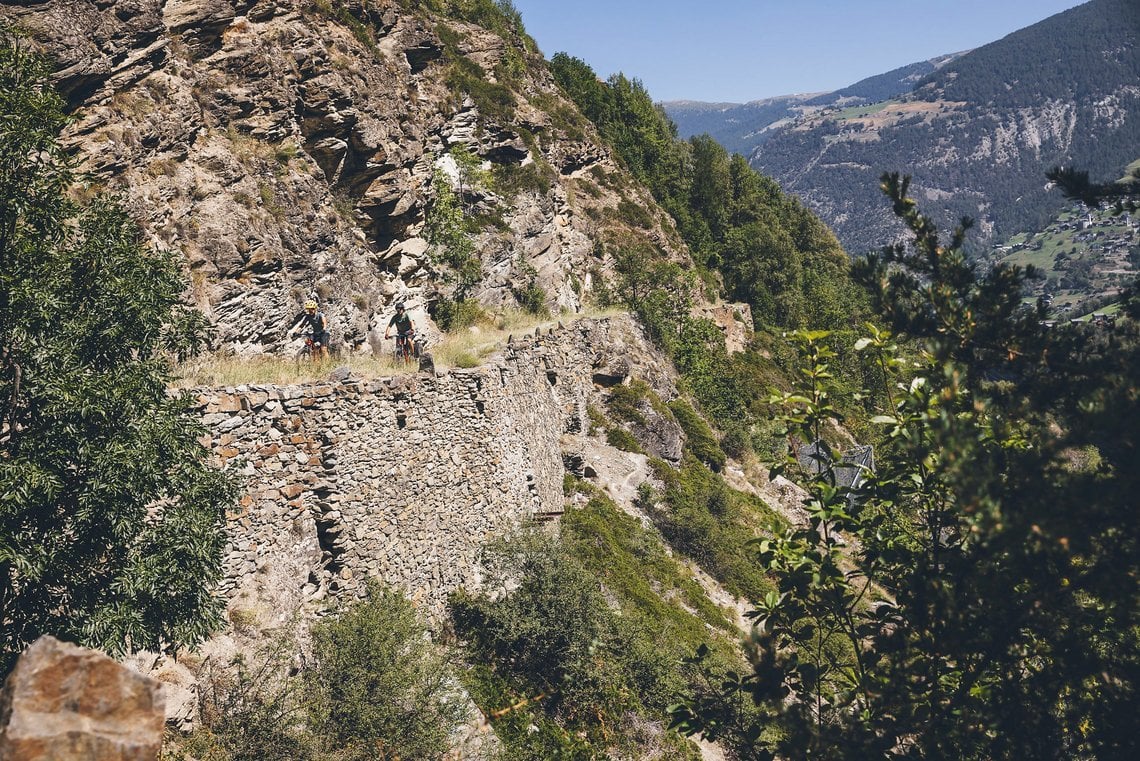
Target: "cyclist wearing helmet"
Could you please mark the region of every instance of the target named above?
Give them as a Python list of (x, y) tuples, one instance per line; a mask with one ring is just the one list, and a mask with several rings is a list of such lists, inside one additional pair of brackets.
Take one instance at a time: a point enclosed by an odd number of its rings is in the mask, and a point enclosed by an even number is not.
[(402, 302), (396, 304), (396, 313), (391, 319), (385, 331), (385, 340), (389, 339), (391, 330), (395, 326), (397, 333), (397, 350), (403, 352), (406, 360), (413, 355), (415, 328), (414, 323), (405, 310), (405, 306)]
[(294, 336), (299, 328), (308, 331), (311, 348), (314, 359), (319, 356), (323, 359), (327, 359), (329, 355), (329, 349), (330, 335), (327, 329), (327, 321), (323, 312), (318, 311), (316, 301), (310, 299), (304, 303), (304, 312), (297, 327), (289, 333)]

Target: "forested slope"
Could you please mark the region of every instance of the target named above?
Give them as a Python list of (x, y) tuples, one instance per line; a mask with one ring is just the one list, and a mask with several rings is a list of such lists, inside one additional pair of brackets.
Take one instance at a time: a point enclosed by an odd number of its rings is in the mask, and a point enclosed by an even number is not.
[(964, 215), (980, 221), (978, 244), (1039, 228), (1059, 210), (1060, 199), (1047, 193), (1042, 176), (1053, 165), (1079, 165), (1102, 177), (1133, 161), (1140, 134), (1140, 7), (1126, 0), (1094, 0), (962, 56), (925, 78), (911, 95), (861, 111), (830, 111), (806, 117), (776, 133), (750, 156), (751, 163), (801, 198), (831, 225), (852, 254), (871, 250), (896, 237), (899, 229), (873, 201), (881, 172), (896, 169), (913, 175), (918, 197), (926, 199), (935, 218), (944, 225)]

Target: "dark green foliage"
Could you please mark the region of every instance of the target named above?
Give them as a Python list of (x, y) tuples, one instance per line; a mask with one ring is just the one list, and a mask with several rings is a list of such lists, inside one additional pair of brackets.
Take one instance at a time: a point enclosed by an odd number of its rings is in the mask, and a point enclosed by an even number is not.
[(626, 199), (624, 199), (619, 202), (616, 212), (618, 218), (631, 226), (646, 229), (651, 229), (654, 222), (653, 216), (640, 205)]
[(465, 301), (472, 287), (482, 278), (482, 264), (465, 223), (465, 216), (458, 197), (446, 176), (437, 171), (433, 178), (432, 187), (435, 197), (434, 202), (426, 214), (425, 227), (425, 236), (432, 247), (433, 260), (447, 267), (447, 278), (454, 286), (453, 298), (457, 302)]
[(0, 29), (0, 297), (0, 622), (0, 671), (23, 646), (47, 633), (116, 652), (137, 648), (159, 649), (197, 643), (218, 623), (218, 602), (211, 592), (221, 573), (225, 507), (234, 498), (234, 483), (205, 462), (206, 450), (196, 441), (204, 432), (185, 397), (168, 395), (172, 357), (189, 355), (205, 344), (204, 320), (180, 304), (184, 284), (174, 255), (145, 250), (138, 229), (118, 205), (102, 198), (82, 208), (69, 201), (65, 192), (73, 178), (57, 136), (64, 123), (61, 99), (49, 89), (47, 65), (27, 52), (23, 42)]
[(208, 664), (200, 675), (202, 727), (164, 748), (164, 761), (184, 761), (188, 756), (206, 761), (310, 761), (331, 756), (339, 761), (398, 759), (442, 759), (450, 747), (451, 732), (467, 719), (465, 704), (451, 669), (441, 651), (430, 643), (411, 603), (400, 594), (371, 584), (365, 597), (334, 616), (325, 618), (312, 629), (312, 657), (301, 659), (307, 665), (297, 670), (296, 632), (286, 631), (248, 657), (240, 656), (225, 668)]
[(628, 385), (618, 385), (611, 389), (606, 401), (606, 405), (610, 412), (620, 420), (644, 425), (646, 421), (644, 414), (639, 408), (640, 404), (646, 399), (645, 391), (649, 388), (643, 381), (639, 381)]
[(481, 313), (478, 303), (469, 297), (470, 290), (482, 279), (482, 262), (477, 252), (459, 196), (452, 188), (449, 180), (443, 173), (437, 171), (433, 178), (432, 187), (436, 199), (426, 214), (424, 235), (431, 245), (431, 254), (434, 262), (444, 267), (444, 279), (453, 285), (451, 294), (438, 298), (433, 308), (433, 318), (443, 330), (454, 331), (472, 325)]
[(549, 316), (550, 312), (546, 305), (548, 297), (547, 292), (531, 280), (524, 288), (516, 290), (514, 294), (521, 308), (527, 313), (538, 316)]
[(644, 426), (648, 424), (647, 412), (641, 405), (649, 405), (656, 414), (671, 417), (671, 412), (644, 381), (634, 379), (630, 384), (614, 386), (606, 399), (606, 406), (611, 415), (620, 423), (611, 422), (601, 411), (591, 407), (587, 410), (591, 421), (591, 434), (599, 429), (605, 432), (606, 442), (611, 446), (629, 452), (644, 454), (645, 450), (634, 435), (619, 423), (637, 426)]
[(496, 64), (493, 77), (480, 66), (461, 52), (459, 33), (451, 25), (440, 23), (436, 30), (443, 45), (443, 56), (447, 66), (445, 82), (456, 95), (470, 96), (481, 116), (499, 124), (507, 124), (512, 121), (517, 103), (514, 92), (527, 68), (528, 59), (537, 55), (537, 46), (524, 30), (520, 14), (510, 0), (401, 0), (405, 7), (431, 11), (447, 18), (475, 24), (499, 35), (506, 43), (502, 59)]
[(721, 447), (726, 455), (740, 461), (755, 450), (747, 430), (740, 424), (728, 426), (721, 441)]
[(496, 192), (506, 197), (512, 198), (523, 192), (532, 192), (545, 195), (551, 189), (553, 180), (553, 172), (545, 162), (537, 160), (525, 165), (511, 163), (507, 164), (496, 164), (492, 169), (492, 183)]
[(438, 300), (434, 305), (432, 315), (434, 320), (441, 329), (451, 332), (458, 331), (476, 324), (485, 313), (477, 299), (469, 299), (457, 300), (445, 297)]
[(609, 614), (597, 583), (564, 549), (546, 539), (534, 535), (517, 537), (494, 547), (491, 559), (494, 575), (517, 573), (520, 586), (499, 602), (459, 595), (451, 604), (458, 631), (475, 639), (474, 646), (510, 666), (513, 672), (565, 706), (569, 716), (585, 719), (591, 710), (611, 711), (620, 708), (627, 698), (612, 678), (605, 678), (605, 672), (614, 667), (591, 657), (597, 642), (616, 637), (616, 623)]
[(564, 53), (558, 53), (550, 60), (550, 68), (565, 92), (578, 106), (584, 115), (597, 126), (602, 135), (616, 150), (633, 174), (655, 191), (679, 180), (682, 176), (681, 155), (677, 152), (675, 129), (655, 104), (641, 81), (616, 74), (603, 84), (587, 63)]
[(685, 322), (673, 352), (674, 361), (683, 374), (683, 386), (699, 403), (703, 411), (721, 426), (733, 421), (747, 425), (751, 416), (747, 396), (754, 392), (748, 388), (752, 380), (743, 372), (742, 355), (729, 356), (724, 346), (724, 339), (719, 328), (708, 319), (690, 319)]
[(293, 643), (282, 637), (271, 641), (248, 658), (240, 656), (225, 669), (208, 664), (199, 676), (199, 705), (202, 724), (193, 733), (164, 744), (162, 761), (185, 761), (188, 757), (210, 761), (315, 761), (319, 756), (316, 739), (300, 725), (305, 713), (305, 697), (301, 678), (290, 674)]
[(623, 301), (635, 311), (655, 341), (669, 354), (683, 375), (685, 387), (715, 419), (739, 419), (744, 403), (734, 364), (728, 357), (721, 332), (710, 320), (692, 317), (691, 311), (699, 284), (693, 271), (683, 269), (675, 263), (654, 259), (651, 251), (635, 248), (619, 252), (616, 257), (618, 280), (615, 286)]
[(439, 759), (448, 751), (450, 734), (466, 717), (466, 712), (447, 663), (429, 642), (410, 602), (400, 593), (371, 584), (366, 598), (313, 629), (313, 665), (305, 674), (310, 728), (338, 758), (348, 761), (372, 761), (376, 759)]
[(1059, 167), (1055, 167), (1047, 173), (1047, 178), (1061, 189), (1066, 197), (1077, 200), (1091, 208), (1098, 208), (1102, 203), (1113, 202), (1118, 213), (1126, 210), (1134, 214), (1138, 209), (1136, 200), (1140, 195), (1140, 169), (1134, 171), (1127, 181), (1096, 183), (1090, 181), (1088, 172)]
[[(631, 307), (681, 371), (684, 389), (720, 427), (735, 426), (737, 451), (743, 454), (759, 415), (766, 413), (762, 399), (773, 360), (753, 353), (730, 357), (725, 350), (723, 335), (713, 322), (692, 316), (693, 306), (702, 294), (748, 302), (758, 327), (821, 327), (849, 331), (865, 308), (862, 292), (850, 280), (849, 261), (831, 232), (796, 200), (783, 194), (773, 181), (754, 172), (741, 156), (731, 156), (708, 136), (677, 141), (674, 126), (652, 100), (640, 82), (617, 75), (602, 83), (583, 61), (560, 53), (549, 64), (560, 85), (617, 151), (632, 173), (649, 187), (660, 205), (671, 215), (699, 267), (687, 270), (647, 245), (626, 246), (611, 252), (618, 278), (608, 298)], [(615, 213), (629, 225), (642, 228), (653, 223), (648, 213), (627, 199)], [(854, 367), (852, 351), (843, 358)]]
[(588, 739), (558, 723), (557, 716), (542, 709), (547, 697), (546, 693), (535, 693), (526, 685), (515, 686), (515, 682), (502, 675), (484, 658), (467, 669), (462, 680), (473, 702), (490, 716), (495, 735), (503, 746), (502, 758), (512, 761), (546, 761), (551, 758), (560, 761), (573, 761), (598, 758)]
[(453, 53), (448, 58), (450, 67), (445, 81), (452, 90), (470, 96), (481, 116), (499, 123), (508, 123), (513, 119), (516, 100), (511, 88), (500, 83), (490, 81), (486, 73), (477, 63), (458, 53)]
[(785, 523), (757, 498), (731, 489), (720, 476), (687, 453), (680, 468), (676, 470), (659, 461), (655, 461), (655, 475), (664, 485), (663, 493), (649, 495), (644, 506), (670, 545), (697, 562), (734, 594), (745, 599), (758, 599), (772, 587), (763, 570), (757, 567), (749, 544), (756, 536), (782, 530)]
[(611, 426), (606, 429), (606, 441), (609, 445), (621, 450), (633, 453), (644, 454), (644, 450), (636, 439), (630, 432), (623, 428), (618, 426)]
[[(1140, 39), (1140, 7), (1129, 0), (1095, 0), (974, 50), (931, 74), (914, 88), (920, 96), (942, 94), (948, 100), (983, 104), (999, 100), (1015, 107), (1033, 107), (1048, 99), (1066, 99), (1087, 86), (1089, 94), (1103, 95), (1133, 84), (1140, 75), (1140, 61), (1123, 50), (1134, 50)], [(1014, 66), (1041, 74), (1011, 82), (1006, 76)], [(1065, 79), (1056, 65), (1062, 61), (1071, 78)]]
[(715, 632), (710, 656), (718, 673), (741, 666), (738, 653), (731, 644), (734, 628), (723, 612), (711, 603), (681, 564), (668, 555), (660, 539), (586, 483), (571, 479), (566, 486), (590, 497), (585, 507), (569, 510), (562, 519), (562, 543), (535, 536), (522, 537), (497, 546), (492, 555), (496, 581), (504, 574), (520, 581), (520, 586), (494, 603), (487, 598), (457, 597), (452, 605), (459, 635), (470, 638), (474, 661), (483, 664), (468, 672), (467, 682), (474, 699), (491, 717), (497, 735), (504, 741), (509, 759), (631, 757), (691, 758), (696, 751), (671, 733), (644, 734), (647, 721), (659, 721), (677, 691), (698, 687), (696, 670), (683, 664), (681, 658)]
[[(859, 307), (854, 288), (850, 287), (847, 258), (828, 229), (796, 200), (783, 195), (773, 181), (756, 174), (741, 156), (732, 157), (708, 135), (679, 142), (674, 125), (653, 101), (641, 83), (618, 74), (601, 83), (589, 65), (561, 52), (549, 64), (560, 85), (618, 153), (632, 173), (649, 187), (660, 205), (673, 216), (681, 234), (700, 266), (722, 272), (727, 297), (751, 303), (758, 323), (792, 327), (834, 327), (836, 322), (847, 318)], [(649, 227), (653, 221), (646, 211), (627, 199), (617, 209), (619, 217), (634, 227)]]
[[(873, 420), (887, 435), (877, 455), (877, 472), (855, 496), (838, 487), (830, 467), (808, 475), (810, 526), (759, 544), (764, 566), (776, 576), (778, 592), (759, 598), (754, 616), (763, 629), (751, 646), (752, 672), (715, 700), (697, 699), (674, 714), (684, 729), (730, 727), (724, 733), (753, 745), (755, 757), (860, 759), (902, 756), (915, 759), (1126, 759), (1140, 752), (1133, 726), (1140, 672), (1140, 550), (1135, 533), (1124, 529), (1135, 516), (1138, 409), (1134, 380), (1140, 371), (1140, 299), (1129, 293), (1123, 318), (1111, 329), (1071, 327), (1044, 330), (1031, 310), (1020, 309), (1023, 272), (1002, 266), (979, 274), (961, 252), (966, 223), (945, 243), (931, 220), (917, 212), (905, 179), (886, 174), (882, 183), (898, 215), (915, 235), (912, 246), (894, 246), (859, 267), (883, 319), (923, 348), (911, 362), (901, 362), (892, 334), (877, 328), (855, 346), (888, 381), (882, 413)], [(839, 414), (826, 333), (803, 333), (805, 365), (797, 391), (781, 396), (786, 422), (800, 441), (816, 440)], [(756, 701), (767, 718), (754, 724), (735, 722), (733, 700), (745, 695)]]
[(616, 723), (628, 711), (639, 710), (639, 700), (621, 658), (632, 654), (621, 643), (619, 620), (609, 608), (597, 582), (564, 547), (535, 535), (518, 537), (494, 549), (495, 575), (509, 574), (519, 579), (519, 587), (497, 602), (460, 595), (453, 600), (452, 609), (458, 633), (469, 638), (478, 660), (489, 659), (505, 672), (503, 677), (535, 698), (548, 715), (556, 715), (563, 728), (585, 731), (585, 747), (605, 747), (605, 724)]
[[(686, 654), (688, 646), (705, 641), (703, 634), (710, 626), (732, 635), (735, 631), (724, 612), (711, 603), (697, 583), (687, 576), (680, 565), (666, 553), (659, 536), (644, 529), (636, 519), (622, 512), (608, 497), (579, 480), (572, 485), (588, 495), (590, 500), (585, 508), (569, 511), (564, 517), (562, 527), (564, 541), (580, 563), (623, 601), (623, 613), (643, 616), (650, 631), (664, 629), (676, 633), (663, 639), (678, 654)], [(670, 598), (675, 594), (682, 605)], [(696, 611), (696, 618), (687, 611)], [(664, 704), (650, 701), (659, 707)]]
[(679, 398), (669, 402), (669, 408), (686, 434), (686, 447), (692, 455), (715, 471), (719, 471), (724, 465), (727, 456), (720, 446), (714, 433), (705, 421), (686, 400)]
[(647, 421), (643, 409), (646, 404), (657, 414), (667, 417), (671, 417), (671, 411), (644, 380), (634, 379), (627, 384), (619, 385), (612, 388), (606, 400), (606, 405), (610, 412), (620, 420), (627, 422), (645, 425)]
[(592, 405), (587, 405), (587, 415), (589, 422), (589, 435), (594, 435), (605, 430), (609, 423), (604, 413), (596, 407)]
[(514, 295), (520, 307), (529, 314), (541, 316), (549, 316), (549, 310), (547, 306), (548, 294), (537, 282), (537, 270), (524, 257), (520, 256), (517, 262), (517, 266), (524, 280), (521, 286), (513, 289)]

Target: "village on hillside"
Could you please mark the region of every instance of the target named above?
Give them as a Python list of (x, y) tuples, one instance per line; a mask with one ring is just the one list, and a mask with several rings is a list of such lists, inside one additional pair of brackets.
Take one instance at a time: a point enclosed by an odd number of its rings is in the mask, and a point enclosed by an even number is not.
[(1135, 279), (1140, 261), (1140, 218), (1127, 212), (1116, 214), (1112, 209), (1088, 210), (1077, 203), (1065, 209), (1042, 232), (1018, 234), (992, 252), (992, 261), (1036, 267), (1042, 276), (1030, 281), (1026, 295), (1027, 304), (1043, 297), (1050, 310), (1050, 317), (1057, 319), (1091, 319), (1094, 313), (1110, 315), (1115, 311), (1114, 303), (1124, 288)]

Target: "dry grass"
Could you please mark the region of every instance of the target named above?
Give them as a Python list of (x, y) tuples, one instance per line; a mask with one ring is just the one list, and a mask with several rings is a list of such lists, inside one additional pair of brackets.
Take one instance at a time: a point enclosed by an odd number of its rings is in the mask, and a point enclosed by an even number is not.
[[(272, 356), (241, 358), (232, 356), (208, 355), (180, 365), (177, 370), (176, 388), (189, 388), (205, 386), (272, 385), (290, 385), (323, 380), (334, 368), (346, 366), (356, 375), (368, 378), (386, 377), (414, 373), (418, 366), (395, 362), (389, 353), (383, 356), (357, 355), (315, 363), (305, 359), (295, 360)], [(545, 333), (559, 323), (570, 324), (584, 318), (598, 318), (623, 314), (619, 309), (589, 309), (581, 313), (551, 318), (538, 317), (518, 310), (511, 310), (492, 316), (472, 328), (444, 335), (440, 341), (428, 347), (438, 370), (475, 367), (481, 364), (505, 343), (508, 337), (532, 334), (538, 329)]]
[(336, 367), (347, 366), (356, 374), (366, 377), (382, 377), (415, 372), (415, 366), (397, 365), (389, 359), (381, 359), (368, 356), (352, 356), (335, 360), (312, 362), (307, 359), (293, 360), (268, 355), (245, 358), (233, 356), (207, 355), (181, 365), (176, 370), (178, 377), (175, 388), (189, 388), (203, 386), (274, 385), (301, 384), (325, 379)]

